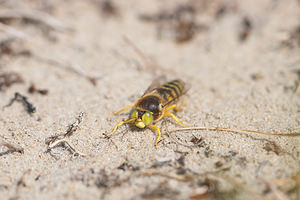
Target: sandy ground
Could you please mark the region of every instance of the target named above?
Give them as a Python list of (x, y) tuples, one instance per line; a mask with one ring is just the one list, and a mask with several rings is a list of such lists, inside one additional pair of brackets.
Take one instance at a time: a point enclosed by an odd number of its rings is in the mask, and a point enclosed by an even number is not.
[[(214, 131), (191, 131), (171, 132), (172, 129), (181, 127), (168, 118), (157, 123), (163, 134), (157, 149), (153, 146), (157, 135), (149, 129), (141, 130), (124, 125), (110, 138), (105, 137), (118, 122), (128, 117), (128, 113), (115, 116), (111, 113), (137, 101), (154, 78), (165, 74), (169, 80), (180, 78), (192, 86), (185, 98), (185, 106), (176, 115), (185, 123), (191, 126), (214, 126), (246, 129), (277, 133), (282, 132), (291, 133), (300, 131), (300, 89), (298, 89), (300, 64), (300, 36), (295, 31), (300, 25), (300, 2), (295, 0), (262, 0), (232, 1), (210, 0), (194, 1), (144, 1), (132, 0), (111, 2), (115, 7), (103, 7), (104, 3), (96, 0), (82, 1), (60, 0), (34, 1), (1, 0), (0, 4), (1, 40), (11, 36), (13, 41), (0, 45), (0, 75), (15, 72), (24, 82), (0, 88), (0, 107), (7, 105), (17, 92), (24, 96), (36, 109), (36, 113), (28, 114), (20, 99), (8, 107), (2, 108), (0, 116), (0, 141), (21, 146), (25, 152), (19, 153), (4, 146), (0, 147), (0, 199), (300, 199), (299, 185), (300, 137), (277, 137)], [(64, 144), (47, 151), (46, 138), (65, 133), (74, 121), (78, 129), (65, 138), (86, 156), (78, 156)], [(185, 5), (187, 10), (183, 17), (193, 27), (186, 40), (178, 37), (176, 10)], [(17, 16), (3, 17), (3, 11), (31, 11), (37, 18)], [(48, 94), (31, 93), (27, 91), (32, 83), (38, 89), (48, 90)], [(143, 52), (147, 59), (142, 59), (124, 37), (126, 37)], [(84, 113), (78, 126), (76, 120), (82, 111)], [(37, 15), (36, 11), (42, 12), (42, 16)], [(14, 30), (8, 31), (8, 26)]]

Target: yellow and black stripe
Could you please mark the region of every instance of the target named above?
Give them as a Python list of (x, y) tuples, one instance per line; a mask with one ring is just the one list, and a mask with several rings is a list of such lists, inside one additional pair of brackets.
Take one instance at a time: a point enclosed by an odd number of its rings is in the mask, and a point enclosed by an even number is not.
[(178, 98), (183, 94), (184, 87), (184, 83), (182, 81), (178, 80), (173, 80), (163, 85), (155, 91), (167, 102), (175, 101)]

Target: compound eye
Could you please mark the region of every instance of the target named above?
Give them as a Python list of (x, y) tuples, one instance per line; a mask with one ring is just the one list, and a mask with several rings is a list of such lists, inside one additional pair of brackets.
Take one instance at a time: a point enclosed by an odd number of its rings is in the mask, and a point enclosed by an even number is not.
[(138, 112), (135, 108), (131, 113), (131, 119), (137, 119), (138, 117)]
[(146, 126), (151, 124), (153, 120), (153, 118), (152, 113), (147, 111), (147, 112), (144, 113), (142, 117), (142, 120), (143, 122)]

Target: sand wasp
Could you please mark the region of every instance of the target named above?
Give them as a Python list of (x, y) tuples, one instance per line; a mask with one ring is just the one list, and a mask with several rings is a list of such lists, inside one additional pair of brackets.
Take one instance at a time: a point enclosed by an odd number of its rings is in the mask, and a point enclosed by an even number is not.
[(189, 127), (188, 126), (179, 121), (177, 117), (170, 111), (173, 110), (177, 111), (181, 107), (176, 104), (181, 96), (186, 93), (188, 89), (186, 85), (183, 81), (179, 80), (175, 80), (161, 84), (161, 83), (166, 77), (162, 76), (156, 79), (155, 79), (142, 96), (137, 102), (136, 104), (133, 104), (117, 112), (114, 112), (115, 115), (128, 110), (128, 109), (132, 108), (130, 114), (129, 119), (121, 121), (116, 125), (111, 133), (107, 134), (107, 136), (112, 136), (116, 131), (118, 127), (126, 123), (132, 124), (141, 129), (146, 128), (146, 127), (157, 131), (158, 136), (155, 143), (155, 147), (157, 148), (158, 142), (161, 136), (161, 132), (159, 126), (152, 125), (165, 117), (170, 116), (178, 123), (185, 127)]

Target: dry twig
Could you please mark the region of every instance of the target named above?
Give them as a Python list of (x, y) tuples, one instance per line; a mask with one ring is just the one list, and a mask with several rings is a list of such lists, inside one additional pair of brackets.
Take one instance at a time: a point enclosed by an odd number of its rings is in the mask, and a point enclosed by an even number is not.
[(40, 89), (36, 88), (34, 84), (30, 84), (32, 85), (28, 88), (28, 93), (34, 94), (32, 93), (38, 93), (42, 95), (47, 95), (48, 94), (48, 90), (46, 89)]
[(59, 68), (73, 73), (76, 74), (81, 77), (84, 78), (94, 85), (94, 86), (97, 85), (97, 80), (98, 80), (102, 77), (96, 77), (90, 76), (77, 69), (75, 69), (79, 67), (79, 65), (71, 64), (70, 65), (66, 64), (61, 60), (57, 60), (50, 58), (45, 58), (41, 56), (35, 55), (33, 55), (37, 60)]
[(165, 177), (167, 178), (176, 180), (180, 182), (187, 182), (191, 180), (193, 178), (188, 176), (183, 176), (171, 173), (166, 172), (162, 172), (155, 170), (147, 170), (145, 171), (141, 171), (133, 172), (132, 174), (125, 178), (120, 180), (118, 180), (111, 186), (118, 186), (125, 182), (127, 182), (133, 177), (156, 176), (160, 176)]
[(171, 130), (170, 132), (180, 131), (197, 130), (217, 131), (221, 131), (237, 133), (254, 134), (263, 135), (274, 136), (278, 136), (295, 137), (300, 136), (300, 133), (272, 133), (256, 131), (241, 129), (226, 128), (218, 127), (191, 127), (189, 128), (179, 128)]
[(24, 148), (20, 146), (15, 144), (11, 144), (6, 142), (0, 142), (0, 147), (3, 146), (4, 146), (10, 149), (11, 150), (21, 153), (24, 153)]
[(7, 107), (11, 106), (15, 101), (21, 102), (24, 106), (26, 109), (27, 113), (31, 115), (31, 114), (36, 112), (36, 108), (29, 102), (28, 103), (27, 97), (24, 96), (17, 92), (16, 91), (14, 98), (11, 99), (10, 103), (5, 106), (4, 107), (4, 108)]
[(143, 61), (144, 61), (147, 68), (152, 68), (156, 67), (149, 59), (131, 40), (126, 36), (123, 37), (123, 38), (126, 43), (135, 51), (137, 55), (141, 57)]
[(44, 24), (53, 29), (59, 31), (68, 31), (72, 30), (69, 26), (63, 23), (56, 19), (52, 16), (44, 12), (42, 12), (35, 10), (14, 9), (1, 9), (0, 12), (0, 19), (25, 19), (30, 20)]
[(8, 73), (4, 73), (0, 74), (0, 91), (2, 91), (14, 84), (19, 83), (23, 83), (23, 79), (22, 78), (19, 74), (12, 72)]
[(66, 137), (70, 137), (78, 128), (80, 123), (82, 122), (82, 118), (84, 114), (83, 112), (80, 112), (79, 116), (77, 117), (75, 122), (69, 125), (67, 130), (66, 133), (55, 136), (54, 136), (47, 138), (45, 142), (48, 146), (48, 151), (49, 151), (55, 147), (60, 144), (66, 144), (71, 150), (73, 152), (78, 155), (83, 156), (85, 156), (85, 154), (77, 150), (66, 138)]
[[(142, 60), (143, 63), (144, 61), (144, 67), (141, 69), (148, 71), (152, 72), (151, 73), (154, 77), (158, 76), (158, 70), (159, 66), (143, 53), (141, 49), (136, 46), (127, 36), (124, 36), (123, 38), (124, 42), (128, 44), (133, 50)], [(161, 68), (160, 71), (162, 70)]]
[(35, 42), (30, 36), (23, 32), (9, 26), (5, 24), (0, 22), (0, 30), (7, 33), (8, 34), (10, 38), (18, 38), (32, 43), (36, 43)]

